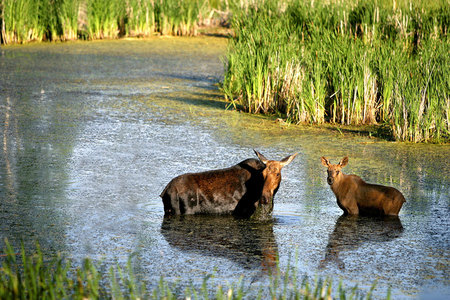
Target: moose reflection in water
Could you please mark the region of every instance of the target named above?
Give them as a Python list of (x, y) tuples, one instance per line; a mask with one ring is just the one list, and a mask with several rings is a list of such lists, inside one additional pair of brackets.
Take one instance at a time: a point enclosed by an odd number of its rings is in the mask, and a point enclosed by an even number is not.
[(171, 246), (185, 252), (195, 252), (204, 255), (215, 257), (220, 256), (235, 262), (247, 269), (259, 269), (266, 273), (270, 273), (276, 270), (276, 266), (278, 255), (278, 250), (273, 231), (273, 221), (267, 221), (264, 222), (235, 218), (229, 215), (218, 216), (204, 215), (195, 216), (189, 215), (184, 215), (180, 216), (165, 216), (161, 228), (161, 232), (164, 237)]
[(270, 160), (256, 150), (255, 152), (259, 159), (247, 159), (234, 166), (228, 168), (197, 173), (184, 174), (172, 179), (161, 194), (163, 202), (165, 215), (202, 214), (226, 214), (232, 213), (237, 216), (244, 217), (267, 218), (273, 212), (273, 198), (279, 187), (281, 180), (281, 169), (294, 159), (297, 153), (278, 161)]
[(353, 215), (342, 215), (337, 220), (333, 232), (330, 234), (328, 243), (326, 247), (325, 258), (319, 263), (319, 268), (323, 268), (330, 263), (336, 264), (339, 269), (344, 269), (345, 265), (342, 257), (345, 255), (345, 252), (357, 249), (362, 245), (366, 243), (381, 243), (391, 241), (401, 236), (403, 231), (403, 226), (398, 216), (390, 216), (368, 217)]

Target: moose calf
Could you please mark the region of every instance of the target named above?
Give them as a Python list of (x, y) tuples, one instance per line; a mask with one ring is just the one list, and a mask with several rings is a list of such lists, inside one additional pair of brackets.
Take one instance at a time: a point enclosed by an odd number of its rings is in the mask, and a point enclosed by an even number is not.
[(327, 181), (331, 188), (337, 199), (338, 206), (347, 214), (355, 215), (359, 214), (380, 215), (398, 215), (403, 203), (406, 201), (401, 192), (394, 188), (385, 186), (367, 183), (358, 176), (354, 175), (346, 175), (340, 170), (348, 164), (348, 157), (344, 157), (338, 164), (330, 164), (327, 158), (321, 157), (322, 164), (328, 168), (327, 172), (328, 174)]

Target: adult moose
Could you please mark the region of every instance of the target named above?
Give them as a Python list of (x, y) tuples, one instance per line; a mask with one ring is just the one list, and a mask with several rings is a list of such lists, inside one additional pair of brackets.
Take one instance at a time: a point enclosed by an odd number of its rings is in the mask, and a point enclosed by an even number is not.
[(344, 212), (344, 214), (358, 215), (358, 214), (381, 215), (398, 215), (403, 203), (406, 201), (401, 192), (394, 188), (385, 186), (367, 183), (358, 176), (354, 175), (346, 175), (340, 170), (348, 164), (348, 157), (344, 157), (338, 164), (330, 164), (327, 158), (321, 157), (322, 164), (328, 168), (327, 172), (328, 174), (327, 181), (336, 197), (338, 205)]
[(267, 217), (273, 211), (273, 198), (277, 191), (281, 180), (281, 169), (294, 159), (297, 153), (289, 156), (279, 161), (269, 160), (260, 153), (254, 150), (259, 159), (247, 159), (234, 166), (228, 168), (197, 173), (187, 173), (172, 179), (161, 194), (165, 215), (202, 214), (223, 214), (232, 213), (237, 216), (244, 217)]

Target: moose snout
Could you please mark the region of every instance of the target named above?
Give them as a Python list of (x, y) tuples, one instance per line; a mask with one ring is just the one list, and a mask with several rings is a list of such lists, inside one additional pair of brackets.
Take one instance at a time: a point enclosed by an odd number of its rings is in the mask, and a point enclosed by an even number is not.
[(260, 204), (265, 205), (269, 203), (270, 201), (269, 202), (269, 197), (265, 195), (263, 195), (260, 200)]

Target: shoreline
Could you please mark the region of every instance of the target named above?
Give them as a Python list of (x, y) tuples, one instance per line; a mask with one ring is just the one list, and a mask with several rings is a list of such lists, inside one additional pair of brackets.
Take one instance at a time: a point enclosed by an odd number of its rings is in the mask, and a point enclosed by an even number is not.
[[(404, 141), (397, 141), (393, 138), (388, 124), (352, 125), (333, 123), (326, 121), (321, 124), (316, 124), (296, 122), (292, 122), (284, 115), (278, 113), (274, 114), (272, 113), (248, 112), (238, 105), (233, 108), (233, 101), (226, 100), (226, 96), (220, 86), (223, 82), (216, 82), (214, 85), (218, 92), (220, 99), (224, 104), (225, 110), (231, 110), (272, 121), (278, 123), (283, 127), (310, 128), (322, 129), (330, 132), (334, 132), (342, 136), (349, 135), (367, 137), (375, 141), (396, 142), (406, 144), (431, 144), (446, 145), (450, 144), (450, 138), (444, 138), (441, 140), (431, 140), (418, 142)], [(232, 35), (232, 29), (220, 26), (202, 26), (196, 36), (180, 36), (155, 34), (149, 37), (128, 36), (115, 38), (108, 38), (87, 40), (81, 39), (60, 41), (62, 40), (52, 41), (32, 41), (24, 43), (17, 43), (5, 45), (2, 44), (0, 48), (2, 50), (9, 48), (33, 46), (40, 45), (47, 45), (51, 44), (58, 45), (70, 43), (98, 42), (107, 41), (146, 41), (160, 39), (197, 39), (220, 38), (229, 39)]]

